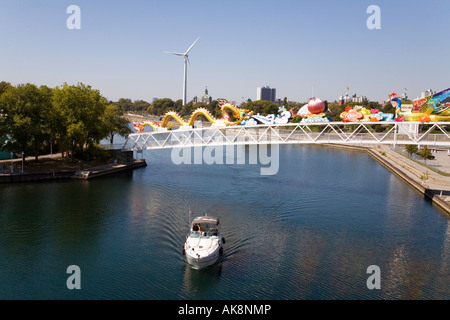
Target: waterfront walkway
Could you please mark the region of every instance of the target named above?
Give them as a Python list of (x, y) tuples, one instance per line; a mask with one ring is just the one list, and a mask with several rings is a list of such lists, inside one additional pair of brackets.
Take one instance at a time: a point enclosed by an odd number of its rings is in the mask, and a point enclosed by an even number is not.
[[(430, 199), (448, 213), (450, 213), (450, 157), (447, 150), (441, 149), (433, 149), (432, 155), (436, 158), (433, 160), (427, 160), (427, 166), (426, 166), (415, 161), (386, 145), (382, 145), (368, 149), (368, 150), (374, 157), (420, 192)], [(438, 164), (440, 173), (431, 169), (431, 168)]]

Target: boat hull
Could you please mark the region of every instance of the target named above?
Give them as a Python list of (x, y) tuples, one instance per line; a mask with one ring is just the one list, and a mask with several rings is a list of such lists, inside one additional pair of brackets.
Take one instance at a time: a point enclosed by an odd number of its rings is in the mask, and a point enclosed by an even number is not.
[(194, 269), (198, 269), (198, 270), (206, 268), (216, 263), (218, 260), (220, 256), (219, 249), (207, 256), (201, 257), (194, 257), (191, 253), (187, 252), (186, 253), (186, 260)]
[(195, 269), (202, 269), (210, 266), (216, 263), (221, 255), (223, 250), (222, 245), (223, 241), (221, 237), (214, 239), (216, 240), (205, 239), (198, 241), (198, 239), (193, 239), (188, 237), (184, 246), (184, 252), (186, 257), (186, 261)]

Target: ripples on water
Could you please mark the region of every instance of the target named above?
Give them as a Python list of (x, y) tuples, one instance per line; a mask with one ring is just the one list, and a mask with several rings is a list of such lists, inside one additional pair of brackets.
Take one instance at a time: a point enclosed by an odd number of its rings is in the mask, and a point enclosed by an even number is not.
[[(2, 209), (0, 216), (1, 298), (77, 299), (408, 299), (449, 298), (450, 235), (449, 220), (410, 188), (365, 154), (318, 147), (285, 146), (280, 148), (280, 172), (275, 176), (261, 176), (257, 165), (172, 165), (169, 150), (146, 152), (148, 167), (119, 175), (85, 182), (59, 182), (0, 186)], [(182, 254), (182, 248), (189, 226), (189, 206), (196, 215), (207, 214), (220, 217), (226, 242), (224, 253), (217, 264), (205, 270), (194, 270), (187, 265)], [(67, 290), (65, 268), (73, 263), (82, 269), (82, 290), (77, 292)], [(382, 290), (371, 291), (366, 288), (367, 266), (379, 265), (382, 271)]]

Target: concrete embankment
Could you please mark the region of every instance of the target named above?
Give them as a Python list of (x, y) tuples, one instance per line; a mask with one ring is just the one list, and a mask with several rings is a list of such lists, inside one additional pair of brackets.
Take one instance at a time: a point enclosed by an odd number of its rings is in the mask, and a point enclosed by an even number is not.
[[(411, 186), (418, 192), (442, 209), (448, 214), (450, 214), (450, 177), (437, 173), (422, 165), (397, 153), (388, 146), (370, 147), (351, 146), (341, 145), (325, 145), (331, 147), (366, 152), (381, 164), (402, 179)], [(450, 164), (450, 156), (446, 159)]]
[(63, 171), (32, 173), (1, 174), (0, 175), (0, 183), (12, 183), (36, 181), (61, 180), (62, 179), (79, 179), (86, 180), (98, 177), (143, 167), (147, 165), (145, 159), (135, 159), (134, 161), (123, 164), (110, 164), (89, 168), (83, 170)]
[(85, 169), (81, 171), (78, 171), (71, 177), (77, 179), (82, 179), (86, 180), (106, 175), (120, 172), (124, 171), (138, 168), (146, 166), (146, 161), (143, 159), (135, 159), (133, 162), (129, 162), (125, 164), (111, 164)]
[(145, 159), (133, 159), (133, 151), (110, 150), (112, 158), (109, 162), (104, 164), (98, 163), (97, 165), (93, 164), (89, 161), (75, 163), (65, 161), (61, 155), (55, 154), (40, 156), (41, 162), (35, 162), (33, 157), (28, 157), (22, 161), (21, 159), (0, 160), (0, 183), (9, 183), (68, 179), (82, 179), (86, 180), (137, 168), (144, 167), (147, 165)]
[(72, 178), (76, 172), (74, 171), (62, 171), (58, 172), (49, 172), (35, 173), (27, 174), (29, 173), (7, 174), (0, 174), (0, 183), (16, 183), (20, 182), (39, 181), (53, 180), (68, 179)]

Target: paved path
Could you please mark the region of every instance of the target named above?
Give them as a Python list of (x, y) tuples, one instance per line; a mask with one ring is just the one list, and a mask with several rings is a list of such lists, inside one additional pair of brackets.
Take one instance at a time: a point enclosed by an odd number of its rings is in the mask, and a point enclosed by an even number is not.
[(385, 160), (398, 171), (401, 172), (411, 180), (418, 184), (442, 200), (450, 206), (450, 158), (447, 150), (439, 150), (436, 152), (432, 152), (436, 159), (431, 161), (427, 160), (427, 164), (435, 164), (439, 163), (439, 170), (449, 174), (449, 176), (437, 173), (429, 168), (414, 161), (387, 146), (379, 146), (372, 149), (377, 153), (382, 155)]
[[(382, 150), (393, 165), (404, 172), (413, 179), (429, 189), (447, 191), (450, 196), (450, 176), (440, 174), (421, 164), (414, 161), (402, 155), (388, 146), (380, 146), (374, 149), (377, 150)], [(427, 164), (432, 165), (439, 163), (439, 170), (450, 175), (450, 156), (448, 156), (447, 151), (442, 150), (432, 154), (435, 156), (435, 160), (427, 160)]]

